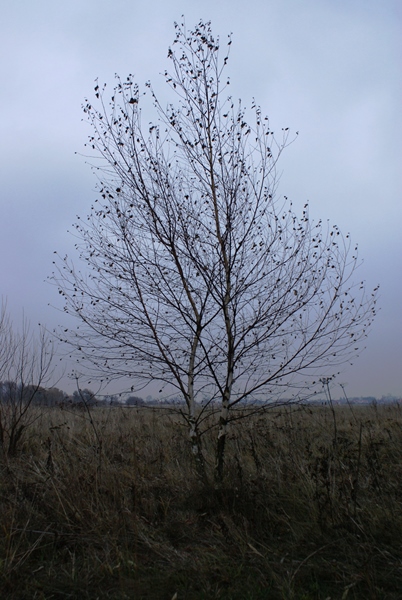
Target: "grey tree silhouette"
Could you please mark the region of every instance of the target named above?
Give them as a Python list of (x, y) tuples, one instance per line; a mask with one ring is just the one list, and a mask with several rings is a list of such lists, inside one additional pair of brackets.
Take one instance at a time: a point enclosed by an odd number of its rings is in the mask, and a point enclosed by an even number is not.
[(358, 262), (356, 247), (336, 227), (310, 221), (307, 204), (299, 217), (286, 199), (276, 199), (276, 164), (283, 150), (291, 141), (287, 127), (277, 139), (257, 104), (252, 105), (253, 123), (249, 125), (241, 102), (235, 103), (226, 91), (229, 81), (224, 74), (231, 42), (222, 58), (219, 41), (213, 36), (210, 23), (201, 22), (191, 31), (176, 23), (176, 37), (168, 54), (173, 68), (164, 75), (176, 98), (176, 104), (162, 105), (148, 82), (146, 92), (152, 96), (158, 119), (155, 124), (145, 125), (141, 122), (142, 95), (131, 74), (124, 81), (119, 78), (109, 99), (104, 86), (96, 85), (94, 102), (87, 100), (83, 109), (93, 131), (88, 147), (98, 162), (93, 166), (99, 177), (99, 195), (87, 219), (76, 223), (77, 249), (87, 268), (82, 274), (67, 257), (58, 260), (54, 277), (65, 300), (65, 310), (79, 318), (81, 326), (62, 337), (79, 352), (81, 359), (103, 378), (130, 377), (138, 388), (153, 380), (174, 387), (185, 400), (186, 410), (181, 412), (188, 424), (192, 450), (201, 479), (207, 476), (201, 439), (213, 405), (216, 425), (216, 478), (223, 479), (226, 435), (235, 407), (244, 400), (273, 399), (284, 393), (290, 399), (319, 380), (320, 375), (333, 376), (340, 364), (350, 361), (358, 352), (375, 312), (375, 290), (366, 296), (364, 284), (351, 281)]

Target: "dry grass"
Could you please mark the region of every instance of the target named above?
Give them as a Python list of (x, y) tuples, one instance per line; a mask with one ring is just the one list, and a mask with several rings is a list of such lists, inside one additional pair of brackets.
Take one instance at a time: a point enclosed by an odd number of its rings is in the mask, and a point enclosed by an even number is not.
[[(349, 599), (398, 600), (402, 594), (402, 421), (401, 406), (336, 408), (337, 438), (330, 410), (325, 407), (280, 409), (233, 424), (227, 450), (227, 475), (221, 488), (201, 488), (195, 479), (184, 428), (177, 417), (167, 411), (144, 409), (93, 409), (91, 422), (86, 412), (46, 408), (27, 434), (19, 455), (1, 466), (0, 501), (2, 532), (0, 540), (0, 598), (11, 599), (173, 599), (245, 599), (300, 600)], [(212, 439), (205, 438), (205, 450), (212, 467)]]

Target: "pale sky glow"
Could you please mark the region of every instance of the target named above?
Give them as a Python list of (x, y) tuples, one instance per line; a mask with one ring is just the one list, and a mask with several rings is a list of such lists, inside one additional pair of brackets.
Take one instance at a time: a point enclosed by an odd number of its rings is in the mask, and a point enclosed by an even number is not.
[[(402, 394), (401, 358), (402, 354), (402, 181), (401, 174), (402, 10), (400, 0), (204, 0), (141, 1), (135, 0), (19, 0), (3, 4), (0, 25), (0, 292), (17, 323), (24, 312), (34, 325), (40, 321), (50, 329), (66, 322), (64, 315), (50, 306), (63, 307), (56, 290), (45, 280), (52, 272), (53, 251), (74, 256), (74, 238), (67, 232), (78, 215), (85, 218), (95, 197), (95, 179), (82, 156), (89, 129), (82, 121), (81, 103), (92, 96), (95, 78), (113, 88), (115, 71), (123, 77), (132, 72), (142, 88), (149, 78), (160, 96), (169, 100), (161, 74), (168, 67), (167, 50), (174, 38), (173, 24), (184, 13), (189, 30), (201, 19), (210, 21), (223, 46), (229, 33), (234, 35), (227, 71), (231, 79), (230, 93), (249, 107), (253, 97), (270, 119), (271, 128), (279, 132), (283, 126), (299, 132), (298, 139), (286, 151), (278, 167), (282, 175), (278, 193), (293, 200), (296, 211), (309, 199), (311, 217), (337, 224), (345, 234), (349, 231), (363, 261), (355, 280), (365, 279), (368, 289), (380, 284), (379, 312), (364, 351), (352, 367), (346, 367), (339, 379), (350, 396)], [(63, 380), (58, 386), (68, 390), (72, 384)]]

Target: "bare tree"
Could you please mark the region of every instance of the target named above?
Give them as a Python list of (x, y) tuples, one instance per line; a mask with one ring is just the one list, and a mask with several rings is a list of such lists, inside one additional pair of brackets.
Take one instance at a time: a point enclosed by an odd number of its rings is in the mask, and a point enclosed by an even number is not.
[(276, 398), (281, 391), (289, 398), (302, 387), (311, 386), (321, 375), (332, 376), (340, 364), (355, 356), (374, 316), (375, 292), (367, 297), (362, 283), (354, 284), (351, 279), (357, 265), (357, 250), (338, 228), (310, 222), (307, 204), (299, 218), (286, 199), (276, 200), (276, 163), (290, 141), (287, 127), (278, 141), (257, 104), (252, 105), (253, 125), (247, 123), (243, 107), (225, 95), (229, 81), (224, 74), (229, 52), (221, 59), (218, 40), (213, 37), (209, 23), (200, 22), (192, 32), (176, 23), (176, 38), (168, 53), (173, 69), (164, 75), (178, 102), (164, 108), (148, 82), (158, 121), (145, 127), (141, 122), (140, 91), (130, 74), (124, 82), (119, 77), (109, 100), (104, 87), (95, 86), (95, 104), (87, 100), (83, 109), (93, 130), (88, 146), (99, 162), (93, 166), (99, 177), (99, 195), (87, 220), (76, 223), (77, 248), (86, 267), (82, 274), (67, 257), (58, 262), (56, 279), (68, 313), (76, 315), (82, 323), (69, 340), (104, 378), (130, 377), (139, 388), (154, 380), (174, 387), (185, 399), (190, 438), (200, 477), (206, 474), (201, 442), (205, 412), (197, 400), (207, 397), (218, 409), (216, 461), (216, 476), (223, 477), (225, 442), (233, 408), (245, 399)]
[(38, 337), (33, 336), (26, 320), (23, 320), (22, 328), (19, 333), (14, 330), (4, 302), (0, 307), (0, 451), (6, 458), (15, 454), (26, 430), (33, 422), (35, 418), (33, 409), (36, 397), (43, 391), (42, 386), (48, 382), (52, 373), (53, 347), (52, 342), (48, 339), (44, 329), (40, 330)]

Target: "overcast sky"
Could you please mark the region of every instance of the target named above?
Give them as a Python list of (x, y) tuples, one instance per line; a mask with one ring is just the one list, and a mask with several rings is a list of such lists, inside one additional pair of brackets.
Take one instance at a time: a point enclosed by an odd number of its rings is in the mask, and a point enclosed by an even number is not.
[(402, 234), (401, 162), (402, 20), (400, 0), (175, 0), (62, 0), (16, 0), (3, 4), (0, 25), (0, 295), (7, 299), (13, 318), (20, 321), (23, 310), (32, 323), (45, 323), (50, 329), (63, 322), (64, 316), (48, 304), (61, 308), (57, 292), (45, 279), (52, 273), (53, 250), (73, 255), (74, 240), (68, 232), (77, 215), (86, 216), (95, 197), (95, 180), (81, 153), (89, 131), (82, 121), (81, 103), (93, 93), (95, 78), (112, 86), (116, 72), (123, 76), (133, 72), (140, 85), (149, 79), (163, 95), (162, 71), (169, 66), (166, 52), (174, 37), (173, 23), (184, 14), (189, 28), (201, 19), (212, 20), (213, 31), (224, 41), (232, 31), (233, 43), (228, 69), (231, 79), (231, 93), (249, 107), (253, 97), (270, 118), (271, 129), (286, 127), (299, 132), (298, 140), (282, 155), (280, 193), (293, 200), (297, 209), (309, 199), (311, 218), (328, 220), (353, 236), (364, 262), (355, 277), (366, 280), (369, 289), (380, 283), (380, 311), (367, 342), (367, 350), (339, 377), (350, 396), (402, 394)]

